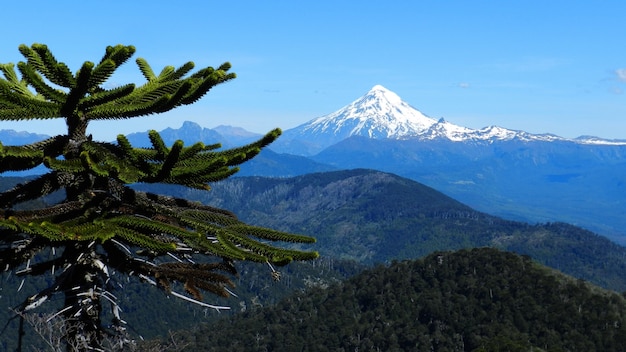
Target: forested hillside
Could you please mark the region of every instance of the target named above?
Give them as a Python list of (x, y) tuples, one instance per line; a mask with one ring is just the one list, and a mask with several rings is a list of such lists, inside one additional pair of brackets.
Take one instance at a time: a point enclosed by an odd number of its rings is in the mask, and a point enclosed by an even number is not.
[[(280, 267), (281, 281), (274, 281), (267, 265), (263, 263), (237, 263), (237, 269), (241, 275), (233, 278), (235, 286), (230, 290), (235, 294), (229, 297), (207, 297), (206, 302), (232, 308), (226, 311), (218, 311), (187, 302), (168, 295), (156, 288), (143, 286), (138, 279), (124, 280), (117, 276), (113, 276), (112, 285), (122, 288), (114, 291), (132, 337), (138, 340), (146, 340), (167, 336), (169, 332), (187, 328), (198, 324), (211, 322), (224, 317), (237, 314), (257, 308), (270, 306), (296, 292), (313, 287), (327, 287), (360, 272), (366, 268), (353, 261), (342, 261), (329, 258), (321, 258), (315, 261), (303, 263), (297, 262), (285, 267)], [(27, 280), (22, 284), (22, 278), (11, 272), (5, 272), (0, 274), (0, 351), (16, 351), (20, 320), (12, 309), (16, 307), (36, 290), (46, 287), (50, 284), (50, 276), (48, 272), (36, 280)], [(31, 347), (47, 351), (46, 343), (27, 322), (24, 326), (26, 334), (22, 343), (30, 347), (24, 351), (32, 351)], [(44, 320), (53, 309), (63, 302), (63, 297), (58, 295), (51, 297), (49, 304), (42, 306), (38, 310)], [(181, 291), (183, 287), (173, 286)]]
[(187, 191), (180, 188), (159, 189), (159, 192), (167, 192), (216, 206), (233, 210), (242, 220), (286, 231), (315, 236), (318, 240), (314, 247), (322, 256), (357, 260), (368, 264), (386, 262), (396, 259), (412, 259), (422, 257), (434, 251), (489, 246), (529, 255), (540, 262), (568, 274), (620, 292), (626, 290), (626, 248), (582, 228), (561, 223), (531, 224), (506, 220), (477, 211), (431, 188), (411, 180), (379, 171), (358, 169), (354, 170), (319, 173), (290, 178), (246, 177), (229, 179), (214, 185), (210, 192)]
[[(322, 260), (310, 264), (302, 263), (279, 269), (283, 273), (281, 282), (272, 281), (269, 268), (265, 264), (239, 266), (241, 277), (236, 279), (235, 297), (211, 302), (233, 307), (232, 313), (249, 312), (260, 307), (267, 307), (294, 292), (313, 287), (325, 287), (361, 270), (359, 264), (389, 263), (394, 260), (421, 258), (435, 251), (488, 246), (517, 252), (571, 275), (620, 292), (626, 291), (626, 249), (579, 227), (558, 223), (532, 225), (504, 220), (474, 210), (424, 185), (390, 174), (369, 170), (321, 173), (291, 178), (246, 177), (230, 179), (213, 185), (210, 192), (189, 192), (177, 187), (157, 186), (160, 193), (168, 193), (233, 210), (243, 220), (283, 230), (315, 236), (319, 241), (312, 247), (321, 252)], [(157, 290), (146, 289), (131, 282), (117, 282), (125, 287), (125, 293), (118, 296), (133, 335), (148, 338), (166, 335), (169, 330), (176, 330), (193, 323), (209, 323), (217, 318), (232, 315), (199, 308), (194, 305), (168, 298)], [(17, 304), (30, 289), (26, 286), (16, 293), (22, 279), (6, 272), (2, 279), (2, 301), (5, 308)], [(8, 342), (7, 348), (13, 346), (18, 321), (14, 320), (0, 336), (0, 341)], [(21, 181), (20, 177), (0, 179), (0, 190)], [(5, 322), (11, 312), (4, 309), (0, 315)]]
[[(205, 296), (206, 303), (231, 307), (231, 310), (220, 312), (193, 304), (173, 297), (154, 287), (143, 285), (137, 276), (126, 278), (116, 274), (110, 276), (110, 291), (116, 296), (119, 307), (122, 311), (132, 337), (136, 339), (148, 339), (166, 335), (168, 331), (196, 325), (200, 322), (207, 322), (226, 315), (239, 313), (254, 307), (271, 305), (295, 291), (316, 286), (325, 286), (351, 276), (361, 271), (364, 267), (356, 262), (340, 260), (328, 257), (310, 262), (296, 262), (284, 267), (275, 267), (280, 271), (281, 281), (275, 281), (272, 277), (272, 271), (266, 263), (235, 263), (239, 275), (231, 277), (235, 286), (230, 288), (233, 294), (229, 297)], [(18, 335), (20, 320), (15, 311), (29, 296), (53, 284), (54, 267), (31, 280), (24, 280), (24, 268), (29, 264), (25, 264), (17, 270), (0, 272), (0, 351), (15, 351), (18, 345)], [(48, 346), (28, 322), (24, 323), (25, 334), (22, 343), (26, 350), (47, 350)], [(57, 294), (52, 296), (34, 312), (45, 322), (65, 300), (62, 295)], [(10, 188), (15, 184), (25, 182), (25, 178), (15, 177), (0, 177), (0, 191)], [(46, 323), (45, 333), (55, 333), (52, 320), (50, 324)], [(29, 202), (26, 207), (38, 208), (42, 206), (41, 202)], [(183, 284), (172, 284), (172, 290), (184, 291)], [(50, 256), (48, 251), (36, 257), (33, 261)], [(111, 318), (108, 306), (105, 311), (105, 318)], [(52, 194), (52, 198), (59, 198), (61, 194)], [(199, 262), (204, 258), (194, 257)], [(160, 259), (153, 259), (158, 264)]]
[(437, 253), (420, 260), (395, 262), (390, 266), (378, 266), (342, 283), (335, 284), (326, 289), (314, 289), (299, 293), (275, 306), (256, 310), (201, 327), (192, 333), (180, 332), (181, 345), (187, 344), (185, 351), (485, 351), (624, 351), (626, 344), (626, 300), (624, 296), (598, 288), (535, 263), (528, 257), (486, 248)]

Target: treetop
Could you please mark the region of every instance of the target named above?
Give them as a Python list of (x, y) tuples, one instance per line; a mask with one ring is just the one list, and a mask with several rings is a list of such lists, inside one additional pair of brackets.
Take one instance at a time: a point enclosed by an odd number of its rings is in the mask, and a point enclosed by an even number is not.
[(187, 105), (195, 102), (217, 84), (233, 79), (237, 75), (228, 72), (231, 67), (230, 63), (224, 63), (216, 69), (207, 66), (191, 74), (195, 66), (191, 61), (185, 63), (178, 68), (166, 65), (157, 75), (145, 59), (137, 57), (136, 62), (146, 81), (143, 85), (127, 84), (112, 88), (105, 88), (104, 84), (116, 70), (133, 56), (136, 50), (134, 46), (117, 45), (107, 47), (103, 56), (97, 64), (86, 60), (76, 73), (72, 73), (66, 64), (57, 60), (46, 45), (36, 43), (29, 46), (23, 44), (19, 46), (19, 50), (26, 60), (18, 62), (17, 68), (22, 77), (19, 79), (13, 63), (0, 64), (0, 70), (4, 77), (0, 77), (0, 120), (18, 120), (64, 118), (68, 120), (77, 119), (84, 121), (107, 119), (123, 119), (165, 112), (182, 105)]

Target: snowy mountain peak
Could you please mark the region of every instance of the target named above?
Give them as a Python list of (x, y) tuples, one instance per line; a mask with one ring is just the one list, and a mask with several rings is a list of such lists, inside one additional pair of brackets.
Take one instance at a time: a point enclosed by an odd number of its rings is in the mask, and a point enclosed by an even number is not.
[(397, 105), (403, 103), (400, 97), (395, 93), (389, 90), (381, 85), (375, 85), (363, 98), (367, 97), (371, 99), (380, 100), (385, 100), (392, 104)]
[(330, 133), (341, 139), (356, 135), (374, 138), (404, 138), (424, 131), (437, 122), (428, 117), (402, 100), (399, 96), (381, 85), (376, 85), (367, 93), (350, 104), (331, 114), (320, 117), (295, 128), (304, 133)]

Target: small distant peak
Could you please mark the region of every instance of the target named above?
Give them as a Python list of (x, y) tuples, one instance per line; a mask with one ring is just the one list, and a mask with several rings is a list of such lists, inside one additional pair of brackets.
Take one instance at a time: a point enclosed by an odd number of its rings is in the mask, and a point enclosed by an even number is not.
[(442, 116), (437, 122), (437, 123), (442, 124), (446, 122), (444, 118)]
[(190, 121), (184, 121), (182, 127), (184, 129), (202, 129), (202, 127), (197, 123)]

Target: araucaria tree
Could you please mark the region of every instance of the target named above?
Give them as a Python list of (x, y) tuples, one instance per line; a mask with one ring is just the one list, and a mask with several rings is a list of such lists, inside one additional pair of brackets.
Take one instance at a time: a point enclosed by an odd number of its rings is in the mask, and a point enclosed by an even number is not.
[[(279, 265), (295, 260), (315, 259), (318, 253), (272, 246), (273, 241), (312, 243), (314, 238), (281, 232), (242, 223), (231, 212), (179, 198), (137, 191), (129, 186), (138, 183), (166, 183), (208, 190), (208, 184), (225, 179), (238, 171), (238, 165), (252, 158), (281, 134), (279, 129), (273, 130), (255, 143), (224, 151), (219, 144), (209, 145), (198, 143), (188, 146), (179, 141), (168, 147), (156, 131), (149, 131), (152, 148), (134, 148), (124, 135), (118, 135), (116, 143), (94, 141), (87, 131), (89, 122), (99, 120), (118, 120), (166, 112), (180, 106), (196, 102), (214, 86), (234, 78), (227, 62), (218, 68), (206, 67), (192, 73), (195, 64), (188, 62), (178, 68), (167, 66), (157, 75), (143, 58), (135, 60), (146, 81), (143, 85), (128, 84), (112, 88), (104, 84), (119, 67), (130, 59), (136, 49), (132, 46), (109, 46), (99, 63), (85, 62), (74, 74), (63, 62), (58, 62), (44, 44), (18, 47), (26, 61), (15, 64), (0, 64), (0, 120), (26, 121), (61, 118), (67, 123), (67, 132), (30, 145), (5, 146), (0, 143), (0, 172), (29, 170), (44, 164), (48, 172), (0, 194), (0, 264), (4, 270), (13, 270), (21, 276), (49, 274), (53, 276), (52, 285), (31, 295), (17, 311), (30, 312), (56, 294), (64, 296), (63, 308), (56, 312), (69, 323), (65, 337), (68, 348), (79, 350), (99, 349), (107, 334), (118, 334), (125, 329), (112, 288), (117, 275), (135, 275), (181, 297), (203, 304), (201, 290), (226, 297), (236, 261), (253, 261)], [(53, 193), (63, 200), (33, 209), (27, 205), (48, 200)], [(106, 303), (111, 305), (113, 321), (105, 324), (101, 321)], [(187, 294), (180, 295), (173, 289), (175, 281), (181, 283)], [(193, 260), (199, 255), (203, 255), (214, 260)]]

